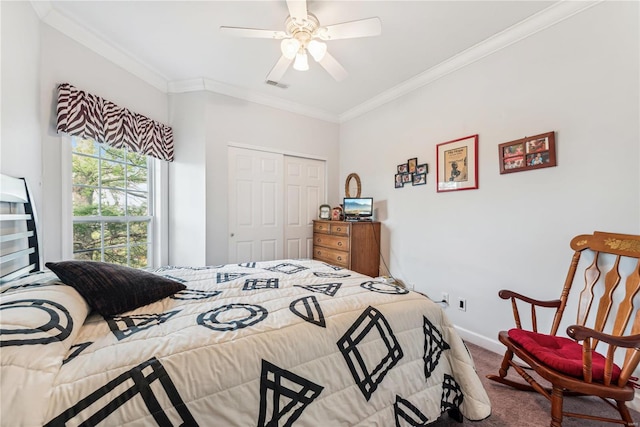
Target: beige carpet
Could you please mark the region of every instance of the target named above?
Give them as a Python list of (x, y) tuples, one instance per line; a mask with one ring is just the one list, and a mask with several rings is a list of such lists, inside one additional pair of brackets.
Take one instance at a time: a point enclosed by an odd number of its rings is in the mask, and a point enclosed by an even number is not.
[[(492, 415), (485, 420), (474, 422), (465, 420), (463, 424), (481, 427), (503, 427), (507, 426), (530, 427), (542, 427), (550, 425), (550, 403), (542, 396), (537, 393), (518, 391), (510, 387), (502, 385), (486, 379), (485, 374), (497, 374), (498, 368), (502, 360), (502, 356), (472, 344), (466, 343), (473, 357), (476, 368), (491, 401), (492, 407)], [(564, 402), (565, 412), (585, 413), (604, 416), (618, 417), (617, 412), (599, 398), (577, 397), (565, 397)], [(605, 423), (574, 418), (564, 418), (562, 427), (580, 427), (615, 426), (622, 424)], [(430, 425), (435, 427), (456, 426), (461, 425), (445, 415)], [(640, 422), (640, 413), (631, 410), (631, 414), (635, 422)], [(508, 378), (521, 379), (519, 375), (510, 369)]]

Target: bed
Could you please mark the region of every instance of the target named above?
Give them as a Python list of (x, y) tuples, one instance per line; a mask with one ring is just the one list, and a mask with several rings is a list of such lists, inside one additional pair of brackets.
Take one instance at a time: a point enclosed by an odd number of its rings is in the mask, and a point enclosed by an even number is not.
[[(423, 295), (347, 270), (314, 260), (290, 259), (203, 267), (166, 266), (146, 271), (88, 262), (46, 263), (53, 271), (36, 271), (0, 284), (1, 425), (6, 426), (64, 426), (89, 425), (122, 426), (418, 426), (433, 422), (444, 413), (477, 421), (491, 415), (490, 402), (475, 371), (470, 354), (440, 307)], [(144, 298), (163, 288), (166, 295), (148, 304)]]

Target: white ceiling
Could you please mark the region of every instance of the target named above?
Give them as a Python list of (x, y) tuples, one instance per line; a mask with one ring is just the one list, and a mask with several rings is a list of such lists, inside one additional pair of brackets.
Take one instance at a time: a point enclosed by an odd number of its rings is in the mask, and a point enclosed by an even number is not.
[[(305, 72), (289, 69), (280, 82), (290, 87), (283, 89), (267, 85), (264, 80), (280, 55), (279, 40), (228, 37), (220, 33), (219, 26), (232, 26), (282, 30), (288, 13), (285, 0), (237, 1), (53, 1), (32, 3), (42, 20), (106, 56), (165, 91), (178, 92), (199, 89), (208, 89), (250, 99), (266, 100), (338, 120), (376, 99), (383, 99), (403, 87), (459, 57), (482, 47), (507, 34), (515, 34), (507, 44), (520, 39), (548, 24), (524, 31), (520, 30), (559, 6), (558, 1), (308, 1), (308, 10), (317, 16), (322, 26), (377, 16), (382, 20), (382, 36), (328, 41), (328, 51), (348, 70), (349, 76), (343, 82), (336, 82), (316, 63), (310, 60), (310, 70)], [(488, 54), (500, 46), (491, 48), (480, 55)]]

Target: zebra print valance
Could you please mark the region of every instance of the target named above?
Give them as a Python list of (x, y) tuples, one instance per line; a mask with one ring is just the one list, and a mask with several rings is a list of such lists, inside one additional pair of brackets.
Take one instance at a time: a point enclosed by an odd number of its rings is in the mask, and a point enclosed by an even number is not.
[(57, 131), (85, 138), (91, 138), (101, 143), (105, 143), (117, 148), (126, 147), (138, 153), (152, 156), (162, 160), (173, 161), (174, 157), (172, 128), (139, 114), (132, 112), (109, 101), (81, 90), (67, 83), (58, 85), (57, 124)]

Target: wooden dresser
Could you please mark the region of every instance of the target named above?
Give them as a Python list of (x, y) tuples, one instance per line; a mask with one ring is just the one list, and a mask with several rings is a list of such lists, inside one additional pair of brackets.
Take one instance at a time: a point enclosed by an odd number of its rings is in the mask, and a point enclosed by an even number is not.
[(376, 278), (379, 274), (380, 244), (380, 222), (368, 221), (353, 222), (339, 221), (315, 220), (313, 228), (313, 259), (349, 269)]

